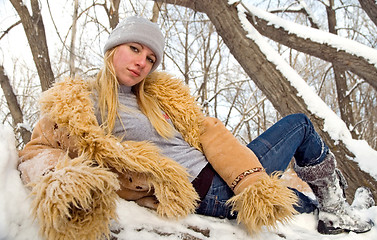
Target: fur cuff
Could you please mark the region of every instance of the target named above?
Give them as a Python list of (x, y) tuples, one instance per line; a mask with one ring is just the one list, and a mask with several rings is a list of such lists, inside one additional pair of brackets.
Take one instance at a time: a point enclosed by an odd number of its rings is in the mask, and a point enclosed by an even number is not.
[(276, 228), (278, 221), (284, 223), (292, 218), (293, 214), (297, 213), (292, 205), (297, 204), (297, 196), (285, 186), (284, 186), (279, 178), (280, 174), (276, 173), (271, 176), (264, 175), (251, 185), (246, 188), (240, 193), (228, 200), (228, 204), (233, 206), (232, 210), (238, 212), (237, 221), (243, 223), (251, 234), (255, 234), (261, 231), (263, 225), (269, 228)]
[[(160, 154), (160, 150), (154, 145), (147, 142), (139, 142), (127, 141), (122, 143), (125, 150), (124, 156), (128, 157), (122, 166), (126, 166), (134, 172), (141, 172), (146, 174), (148, 183), (153, 187), (155, 195), (159, 203), (157, 208), (157, 212), (160, 216), (175, 219), (175, 218), (184, 217), (191, 213), (194, 213), (199, 199), (198, 195), (193, 186), (188, 179), (188, 174), (184, 168), (176, 162)], [(116, 166), (120, 164), (114, 164), (111, 166)]]
[(110, 234), (109, 227), (110, 219), (116, 219), (116, 190), (119, 189), (119, 183), (115, 174), (103, 168), (92, 166), (92, 162), (81, 157), (71, 160), (67, 158), (59, 161), (54, 171), (47, 174), (40, 179), (37, 183), (33, 184), (32, 195), (35, 195), (32, 204), (34, 218), (38, 219), (40, 227), (40, 234), (47, 239), (61, 240), (62, 239), (88, 239), (95, 240)]

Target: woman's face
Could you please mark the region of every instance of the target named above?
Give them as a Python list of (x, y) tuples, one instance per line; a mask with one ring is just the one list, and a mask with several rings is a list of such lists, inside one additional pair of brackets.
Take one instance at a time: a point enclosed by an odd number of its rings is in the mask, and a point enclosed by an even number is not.
[(149, 73), (152, 67), (156, 60), (155, 54), (146, 46), (142, 44), (136, 43), (127, 43), (118, 46), (114, 54), (113, 59), (113, 64), (117, 78), (120, 84), (128, 86), (133, 86), (142, 81)]

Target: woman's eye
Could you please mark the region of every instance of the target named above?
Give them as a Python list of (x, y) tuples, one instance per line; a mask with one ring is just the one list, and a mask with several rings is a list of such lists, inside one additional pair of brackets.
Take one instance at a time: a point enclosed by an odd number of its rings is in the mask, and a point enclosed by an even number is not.
[(139, 49), (136, 47), (131, 45), (130, 48), (131, 50), (135, 52), (139, 52)]
[(151, 58), (152, 57), (147, 57), (147, 59), (150, 63), (154, 64), (155, 63), (155, 59)]

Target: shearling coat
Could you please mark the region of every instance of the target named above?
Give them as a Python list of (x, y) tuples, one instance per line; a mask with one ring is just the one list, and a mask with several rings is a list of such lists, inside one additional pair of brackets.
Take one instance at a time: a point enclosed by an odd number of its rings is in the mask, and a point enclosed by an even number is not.
[[(58, 124), (53, 120), (54, 116), (50, 113), (44, 111), (44, 104), (42, 103), (42, 109), (43, 117), (39, 120), (34, 129), (31, 140), (19, 154), (20, 158), (20, 163), (19, 168), (21, 172), (21, 176), (24, 183), (35, 182), (40, 176), (53, 169), (59, 159), (63, 158), (67, 153), (70, 158), (76, 158), (81, 150), (76, 136), (69, 131), (63, 124)], [(145, 85), (146, 94), (153, 96), (163, 109), (171, 118), (174, 124), (177, 129), (191, 145), (201, 150), (201, 145), (199, 142), (199, 126), (204, 117), (198, 106), (190, 95), (188, 88), (179, 80), (172, 77), (164, 73), (153, 73), (148, 78)], [(120, 173), (114, 169), (112, 169), (118, 173), (122, 191), (119, 191), (120, 196), (128, 200), (135, 200), (141, 197), (145, 194), (150, 195), (150, 186), (146, 182), (146, 177), (142, 174), (128, 171)], [(45, 96), (43, 102), (52, 102), (64, 100), (65, 95), (69, 98), (79, 97), (69, 90), (74, 89), (76, 85), (81, 85), (89, 91), (90, 87), (87, 83), (79, 80), (69, 80), (60, 84), (64, 93), (56, 91), (53, 93), (59, 95), (58, 99), (49, 99)], [(82, 94), (88, 96), (88, 93)], [(70, 102), (75, 102), (75, 99)], [(86, 106), (91, 108), (93, 106)]]
[[(116, 204), (117, 194), (122, 197), (156, 209), (159, 215), (174, 218), (184, 216), (195, 211), (198, 195), (189, 181), (186, 170), (176, 162), (162, 155), (157, 147), (148, 142), (120, 141), (113, 136), (105, 134), (104, 130), (98, 125), (90, 96), (91, 88), (89, 83), (81, 80), (68, 80), (57, 84), (45, 93), (41, 100), (41, 111), (43, 116), (36, 126), (31, 140), (20, 153), (21, 162), (19, 166), (24, 183), (31, 182), (33, 198), (33, 213), (40, 223), (42, 235), (49, 239), (99, 239), (105, 235), (109, 236), (109, 219), (116, 219)], [(247, 147), (241, 145), (217, 119), (205, 118), (188, 89), (181, 81), (163, 73), (152, 73), (146, 79), (145, 92), (159, 103), (160, 107), (171, 119), (175, 127), (189, 144), (204, 153), (208, 160), (229, 185), (235, 178), (249, 169), (261, 165)], [(238, 213), (237, 220), (245, 224), (250, 233), (259, 232), (265, 226), (275, 228), (278, 221), (284, 222), (290, 219), (294, 212), (293, 205), (297, 200), (293, 192), (284, 186), (276, 174), (271, 177), (266, 174), (246, 176), (238, 186), (237, 194), (228, 201)], [(148, 200), (153, 198), (157, 199), (158, 205)]]
[[(106, 135), (104, 131), (98, 124), (95, 117), (93, 103), (90, 97), (92, 88), (89, 82), (69, 79), (57, 84), (52, 88), (45, 92), (41, 99), (41, 109), (42, 117), (35, 127), (31, 140), (19, 154), (20, 158), (19, 169), (24, 182), (32, 184), (33, 193), (37, 196), (34, 200), (34, 212), (43, 226), (41, 230), (44, 235), (49, 238), (59, 238), (80, 237), (77, 229), (83, 229), (83, 226), (75, 226), (75, 230), (66, 229), (56, 230), (56, 225), (47, 218), (40, 208), (56, 208), (61, 209), (59, 221), (63, 221), (72, 218), (72, 204), (81, 211), (87, 200), (93, 197), (93, 188), (98, 189), (98, 198), (104, 199), (104, 204), (99, 207), (108, 213), (101, 217), (91, 215), (91, 226), (102, 225), (102, 232), (108, 233), (108, 221), (115, 216), (115, 203), (116, 196), (110, 194), (111, 190), (127, 200), (135, 200), (144, 205), (155, 208), (160, 215), (170, 217), (184, 216), (195, 211), (198, 196), (189, 180), (186, 170), (173, 160), (162, 155), (157, 147), (147, 142), (120, 141), (111, 135)], [(147, 77), (145, 85), (145, 93), (156, 99), (163, 111), (168, 114), (175, 127), (189, 144), (201, 150), (201, 145), (199, 141), (200, 125), (204, 118), (203, 114), (186, 86), (179, 80), (165, 73), (154, 72)], [(97, 186), (93, 186), (80, 176), (76, 166), (83, 167), (89, 176), (95, 168), (104, 176)], [(53, 186), (55, 195), (64, 194), (68, 200), (72, 195), (79, 194), (72, 202), (58, 203), (49, 195)], [(160, 204), (156, 205), (144, 199), (152, 194)], [(88, 239), (88, 234), (92, 234), (94, 239), (102, 233), (91, 233), (93, 227), (83, 235)], [(110, 188), (108, 196), (104, 196), (102, 187)], [(67, 197), (67, 185), (72, 186), (72, 194)], [(79, 189), (83, 187), (88, 188), (78, 194), (74, 187)], [(78, 223), (90, 222), (86, 219), (81, 219)], [(95, 218), (106, 223), (93, 222)], [(50, 184), (57, 180), (59, 184)], [(74, 177), (65, 173), (72, 173)], [(113, 206), (110, 211), (108, 205)], [(56, 216), (55, 211), (51, 215)]]

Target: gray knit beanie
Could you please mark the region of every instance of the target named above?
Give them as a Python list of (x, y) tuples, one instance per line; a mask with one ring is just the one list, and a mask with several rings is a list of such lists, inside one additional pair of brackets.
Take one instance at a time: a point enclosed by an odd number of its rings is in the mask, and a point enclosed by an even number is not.
[(126, 43), (132, 42), (136, 42), (147, 46), (152, 50), (156, 57), (156, 61), (152, 67), (151, 72), (152, 72), (158, 67), (161, 62), (163, 54), (165, 44), (164, 37), (158, 25), (142, 17), (135, 16), (129, 17), (120, 22), (116, 27), (111, 33), (104, 47), (104, 53), (108, 50), (119, 45)]

